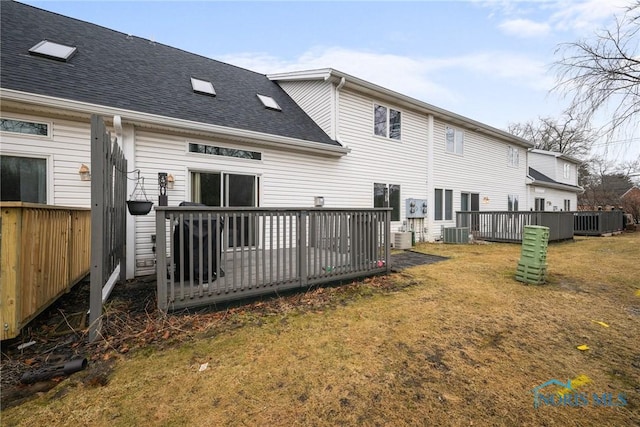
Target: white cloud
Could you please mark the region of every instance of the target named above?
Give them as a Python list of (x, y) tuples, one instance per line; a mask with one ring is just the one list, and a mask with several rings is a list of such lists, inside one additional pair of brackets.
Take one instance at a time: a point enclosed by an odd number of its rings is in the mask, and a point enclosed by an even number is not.
[(326, 68), (332, 68), (426, 102), (438, 105), (446, 101), (447, 105), (460, 103), (467, 95), (456, 91), (462, 82), (452, 81), (451, 74), (455, 72), (457, 76), (463, 76), (466, 72), (475, 78), (479, 76), (488, 80), (501, 80), (537, 91), (548, 91), (554, 82), (547, 74), (545, 64), (520, 53), (500, 52), (486, 52), (438, 58), (420, 57), (411, 57), (334, 47), (318, 47), (305, 52), (297, 58), (286, 60), (266, 54), (244, 53), (216, 57), (220, 60), (265, 74)]
[(502, 31), (509, 35), (526, 38), (533, 37), (539, 37), (547, 35), (551, 29), (550, 25), (546, 23), (535, 22), (527, 19), (512, 19), (503, 22), (498, 26)]

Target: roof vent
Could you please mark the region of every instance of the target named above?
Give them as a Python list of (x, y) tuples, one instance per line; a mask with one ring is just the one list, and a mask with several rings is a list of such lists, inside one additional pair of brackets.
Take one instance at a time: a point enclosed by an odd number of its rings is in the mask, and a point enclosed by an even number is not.
[(209, 81), (202, 80), (191, 77), (191, 84), (194, 92), (200, 93), (212, 96), (216, 96), (216, 93), (212, 83)]
[(266, 108), (274, 110), (281, 111), (281, 107), (278, 104), (272, 97), (263, 95), (257, 94), (258, 97), (262, 103), (265, 107)]
[(44, 40), (29, 49), (29, 53), (36, 56), (40, 56), (60, 61), (67, 62), (76, 52), (78, 48), (47, 41), (49, 40)]

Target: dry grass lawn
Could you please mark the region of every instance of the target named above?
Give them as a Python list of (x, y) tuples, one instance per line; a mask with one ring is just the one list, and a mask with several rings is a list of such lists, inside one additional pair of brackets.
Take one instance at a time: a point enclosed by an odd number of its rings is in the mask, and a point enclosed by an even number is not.
[[(54, 389), (23, 405), (2, 411), (2, 425), (173, 426), (317, 426), (332, 425), (397, 426), (539, 425), (548, 426), (640, 426), (640, 233), (601, 238), (578, 238), (573, 242), (551, 244), (548, 251), (549, 281), (543, 286), (525, 285), (513, 280), (521, 246), (508, 244), (460, 245), (423, 244), (417, 250), (451, 258), (445, 262), (413, 268), (386, 278), (369, 279), (348, 292), (335, 288), (316, 290), (316, 295), (330, 293), (336, 302), (333, 306), (307, 310), (282, 302), (280, 311), (256, 318), (255, 314), (238, 315), (237, 328), (212, 329), (168, 349), (146, 348), (119, 357), (106, 386), (90, 386), (70, 378)], [(577, 406), (534, 406), (532, 389), (551, 379), (574, 380), (574, 395), (584, 396)], [(611, 394), (612, 404), (626, 402), (625, 406), (595, 406), (592, 394)], [(368, 286), (383, 279), (405, 285), (387, 292)], [(552, 395), (562, 390), (552, 385), (542, 392)], [(576, 348), (584, 343), (590, 349), (582, 351)]]

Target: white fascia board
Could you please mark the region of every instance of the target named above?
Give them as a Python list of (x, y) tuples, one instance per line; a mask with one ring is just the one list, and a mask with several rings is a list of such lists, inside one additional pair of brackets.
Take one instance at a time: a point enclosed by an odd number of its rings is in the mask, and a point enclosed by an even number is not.
[(314, 70), (300, 71), (266, 75), (272, 81), (315, 80), (327, 80), (333, 77), (339, 80), (345, 77), (346, 85), (354, 89), (376, 97), (381, 97), (398, 104), (408, 106), (421, 112), (432, 115), (437, 118), (450, 123), (459, 125), (473, 131), (486, 134), (528, 149), (535, 147), (533, 143), (504, 131), (416, 99), (342, 72), (328, 68)]
[(124, 121), (135, 124), (143, 124), (162, 128), (210, 134), (224, 138), (295, 151), (311, 153), (331, 157), (342, 157), (351, 151), (349, 147), (336, 146), (293, 138), (234, 128), (208, 124), (164, 116), (160, 116), (151, 114), (88, 103), (6, 89), (0, 89), (0, 98), (4, 101), (15, 101), (20, 102), (85, 114), (97, 114), (110, 117), (118, 115)]
[(551, 156), (565, 160), (577, 164), (581, 164), (584, 162), (581, 160), (576, 158), (569, 155), (563, 153), (545, 150), (539, 149), (534, 149), (536, 148), (528, 150), (533, 153)]
[[(573, 192), (580, 194), (584, 192), (584, 188), (580, 187), (573, 186), (560, 183), (552, 183), (541, 181), (532, 180), (534, 181), (526, 183), (526, 185), (536, 186), (541, 187), (556, 189)], [(534, 178), (528, 177), (532, 179)]]

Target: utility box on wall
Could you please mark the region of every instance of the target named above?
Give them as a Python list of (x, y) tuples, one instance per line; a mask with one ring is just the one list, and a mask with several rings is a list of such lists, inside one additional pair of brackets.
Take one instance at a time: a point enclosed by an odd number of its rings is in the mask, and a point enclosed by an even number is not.
[(427, 201), (423, 199), (417, 199), (409, 198), (405, 200), (406, 206), (406, 217), (410, 219), (413, 218), (425, 218), (427, 215)]

